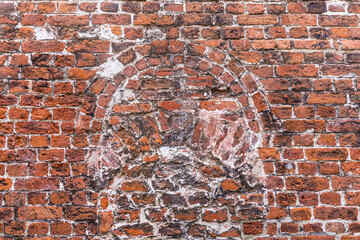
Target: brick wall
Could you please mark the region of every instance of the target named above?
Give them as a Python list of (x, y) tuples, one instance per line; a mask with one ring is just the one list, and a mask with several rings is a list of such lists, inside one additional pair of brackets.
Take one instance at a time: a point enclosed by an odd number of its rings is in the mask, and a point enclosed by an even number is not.
[(360, 221), (359, 217), (360, 195), (359, 105), (358, 78), (360, 74), (360, 4), (356, 1), (189, 1), (160, 2), (156, 1), (13, 1), (1, 0), (0, 5), (0, 239), (215, 239), (348, 240), (360, 239)]

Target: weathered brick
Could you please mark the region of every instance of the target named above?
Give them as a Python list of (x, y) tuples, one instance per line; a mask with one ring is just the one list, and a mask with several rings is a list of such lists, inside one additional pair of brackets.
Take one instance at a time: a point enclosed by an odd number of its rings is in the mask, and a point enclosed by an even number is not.
[(304, 178), (294, 177), (287, 177), (286, 180), (286, 186), (288, 190), (307, 191), (319, 191), (324, 190), (329, 188), (329, 181), (327, 178), (319, 177), (308, 177)]
[(320, 26), (333, 27), (337, 26), (346, 27), (354, 27), (358, 26), (358, 22), (359, 20), (357, 16), (344, 16), (338, 15), (328, 16), (322, 15), (324, 16), (319, 16), (319, 24)]
[(310, 220), (312, 214), (310, 208), (292, 208), (291, 210), (290, 208), (290, 213), (291, 219), (295, 221), (306, 220)]
[(64, 208), (64, 215), (65, 219), (76, 221), (80, 221), (93, 220), (96, 218), (96, 209), (93, 207), (85, 207), (67, 206), (65, 207)]
[(49, 229), (49, 224), (46, 222), (37, 222), (35, 223), (31, 223), (28, 227), (28, 231), (29, 235), (33, 235), (37, 234), (42, 235), (46, 235), (48, 233)]
[(292, 65), (283, 65), (276, 68), (276, 70), (277, 76), (282, 77), (316, 77), (318, 74), (318, 69), (316, 66), (312, 65), (300, 65), (296, 66)]
[(65, 43), (57, 41), (26, 41), (22, 43), (22, 50), (25, 52), (61, 52), (65, 47)]
[(49, 25), (54, 26), (85, 26), (89, 24), (89, 16), (85, 15), (81, 16), (63, 15), (56, 15), (54, 16), (50, 16), (47, 21)]
[[(92, 17), (92, 21), (94, 25), (106, 24), (117, 25), (129, 25), (131, 22), (131, 16), (128, 14), (94, 14)], [(140, 16), (138, 15), (137, 14), (134, 18), (134, 25), (138, 25), (136, 23), (137, 16)]]
[(115, 230), (116, 233), (120, 233), (122, 235), (124, 234), (128, 236), (149, 236), (153, 235), (153, 226), (147, 223), (143, 223), (141, 224), (125, 225)]
[(304, 132), (308, 130), (312, 130), (316, 132), (318, 132), (325, 131), (326, 127), (326, 124), (324, 120), (288, 120), (284, 121), (284, 127), (286, 131), (293, 132)]
[(354, 208), (350, 208), (346, 207), (341, 208), (335, 207), (318, 207), (314, 209), (314, 218), (323, 220), (330, 219), (338, 219), (353, 220), (357, 220), (358, 209)]
[(319, 161), (326, 161), (330, 160), (339, 161), (344, 161), (346, 160), (348, 155), (348, 151), (346, 149), (336, 148), (321, 148), (319, 149), (306, 149), (305, 152), (306, 157), (310, 160)]
[(203, 221), (214, 222), (221, 222), (226, 220), (227, 218), (227, 210), (225, 209), (217, 209), (213, 210), (205, 210), (203, 213), (203, 218), (202, 216)]
[(49, 219), (51, 220), (58, 219), (62, 218), (62, 209), (61, 207), (49, 206), (28, 206), (26, 207), (20, 207), (18, 210), (18, 216), (20, 220), (42, 220)]
[(244, 233), (248, 235), (258, 235), (262, 233), (263, 233), (263, 223), (261, 222), (245, 222), (244, 224), (243, 222)]
[(26, 79), (45, 80), (54, 80), (63, 79), (64, 75), (64, 72), (61, 70), (57, 68), (53, 68), (35, 67), (24, 67), (23, 70), (22, 77)]
[(17, 122), (16, 125), (15, 129), (18, 133), (31, 134), (48, 134), (59, 133), (59, 128), (58, 124), (50, 122), (33, 122), (28, 121), (24, 122)]
[(60, 184), (59, 179), (57, 178), (50, 178), (52, 177), (45, 178), (37, 177), (33, 177), (31, 178), (26, 178), (18, 179), (15, 181), (14, 188), (17, 190), (55, 190), (59, 188)]
[(68, 45), (67, 50), (70, 52), (107, 52), (109, 51), (110, 43), (107, 41), (98, 40), (92, 41), (84, 40), (82, 41), (70, 42)]
[(339, 93), (311, 93), (308, 100), (307, 101), (308, 104), (342, 104), (346, 103), (347, 99), (345, 94)]
[(241, 15), (237, 17), (237, 20), (238, 24), (243, 25), (274, 25), (278, 23), (278, 17), (275, 15), (266, 15), (262, 16), (252, 15)]

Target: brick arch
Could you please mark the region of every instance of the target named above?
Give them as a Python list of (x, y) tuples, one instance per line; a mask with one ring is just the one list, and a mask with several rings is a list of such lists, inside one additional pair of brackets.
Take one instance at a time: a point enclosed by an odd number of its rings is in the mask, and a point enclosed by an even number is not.
[[(149, 191), (165, 205), (169, 204), (170, 211), (176, 211), (173, 202), (178, 202), (180, 206), (186, 201), (183, 194), (196, 200), (197, 191), (203, 192), (210, 197), (220, 198), (233, 193), (239, 194), (263, 187), (262, 164), (257, 158), (257, 147), (261, 144), (263, 132), (275, 130), (277, 122), (273, 116), (264, 92), (258, 78), (239, 58), (239, 52), (226, 51), (201, 43), (155, 41), (149, 44), (127, 46), (115, 56), (123, 67), (122, 71), (110, 77), (102, 77), (100, 73), (89, 87), (87, 96), (80, 110), (77, 126), (81, 129), (87, 125), (99, 141), (87, 157), (93, 177), (90, 186), (100, 191), (102, 196), (109, 198), (120, 217), (136, 215), (142, 210), (147, 217), (157, 214), (141, 206), (138, 197), (144, 197), (144, 193)], [(116, 235), (131, 235), (143, 229), (140, 235), (150, 235), (154, 226), (142, 218), (139, 225), (125, 225), (111, 232)], [(138, 209), (129, 210), (129, 197), (138, 205)], [(155, 204), (154, 200), (145, 198), (149, 205)], [(106, 229), (100, 230), (104, 234), (108, 234)], [(163, 231), (173, 231), (168, 227)], [(185, 224), (182, 228), (189, 227)]]
[[(247, 69), (246, 65), (241, 59), (242, 52), (220, 50), (221, 46), (215, 46), (201, 42), (200, 43), (175, 41), (171, 42), (163, 41), (155, 41), (151, 43), (143, 45), (124, 44), (123, 51), (113, 54), (120, 59), (125, 66), (121, 72), (111, 78), (97, 77), (91, 84), (88, 89), (88, 93), (84, 100), (77, 123), (77, 127), (91, 130), (90, 125), (93, 130), (99, 130), (101, 124), (103, 132), (105, 130), (103, 124), (116, 125), (117, 120), (115, 116), (110, 116), (115, 107), (117, 112), (132, 113), (151, 112), (149, 106), (144, 103), (125, 105), (121, 105), (114, 103), (118, 100), (120, 92), (136, 90), (138, 82), (135, 78), (156, 75), (167, 77), (179, 77), (186, 74), (188, 78), (189, 91), (210, 89), (220, 96), (225, 97), (230, 94), (229, 99), (237, 99), (241, 105), (243, 115), (247, 111), (250, 126), (256, 131), (270, 131), (275, 129), (278, 123), (272, 114), (269, 104), (266, 98), (266, 94), (262, 87), (258, 77), (252, 72)], [(163, 69), (155, 70), (158, 66), (152, 66), (148, 63), (152, 61), (155, 65), (158, 58), (162, 54), (171, 54), (180, 58), (176, 61), (181, 61), (180, 57), (186, 56), (186, 62), (172, 63), (169, 65), (184, 65), (183, 69), (177, 70), (166, 68), (166, 64), (162, 64)], [(203, 107), (218, 110), (216, 106), (211, 106), (207, 103)], [(161, 101), (163, 105), (170, 104), (175, 104), (170, 101)], [(179, 110), (188, 108), (191, 106), (178, 106)], [(181, 54), (184, 49), (186, 51), (186, 55)], [(219, 103), (225, 107), (232, 107)], [(168, 48), (165, 52), (161, 50)], [(136, 54), (141, 57), (136, 58)], [(203, 100), (208, 99), (204, 96)], [(197, 90), (197, 85), (200, 86)]]

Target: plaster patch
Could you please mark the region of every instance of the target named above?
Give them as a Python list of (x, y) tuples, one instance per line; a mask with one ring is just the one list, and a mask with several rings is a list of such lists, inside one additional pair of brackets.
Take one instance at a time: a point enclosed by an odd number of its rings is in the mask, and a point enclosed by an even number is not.
[(99, 32), (100, 30), (99, 34), (100, 32), (100, 37), (103, 39), (111, 40), (119, 38), (117, 35), (113, 34), (111, 29), (109, 27), (105, 26), (101, 26)]
[(39, 27), (34, 29), (34, 33), (36, 40), (51, 40), (56, 38), (56, 37), (53, 30), (48, 28), (45, 28)]
[(147, 29), (145, 32), (145, 37), (148, 39), (156, 40), (165, 39), (166, 36), (164, 32), (159, 29)]
[(104, 63), (100, 66), (98, 72), (97, 72), (99, 76), (107, 78), (113, 78), (113, 77), (124, 69), (124, 65), (118, 61), (115, 57), (111, 57), (113, 58), (110, 58)]
[(182, 156), (191, 159), (196, 159), (196, 158), (192, 153), (185, 149), (177, 147), (164, 146), (159, 148), (160, 154), (164, 159), (167, 159), (164, 161), (168, 161), (174, 159), (175, 157)]
[(135, 97), (134, 91), (126, 89), (124, 90), (120, 90), (114, 94), (114, 100), (111, 105), (112, 106), (117, 103), (121, 102), (122, 101), (129, 101), (134, 99)]

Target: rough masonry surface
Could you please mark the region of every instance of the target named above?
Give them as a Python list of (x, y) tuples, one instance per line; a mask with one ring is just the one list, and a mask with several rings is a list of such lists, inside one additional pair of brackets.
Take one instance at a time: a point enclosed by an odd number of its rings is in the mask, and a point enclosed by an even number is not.
[(360, 240), (360, 122), (359, 118), (360, 34), (360, 4), (357, 0), (339, 1), (270, 0), (206, 1), (80, 0), (76, 1), (0, 0), (0, 240), (21, 239), (31, 240), (94, 239), (211, 239), (304, 240)]

